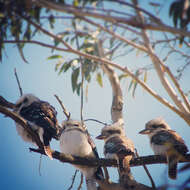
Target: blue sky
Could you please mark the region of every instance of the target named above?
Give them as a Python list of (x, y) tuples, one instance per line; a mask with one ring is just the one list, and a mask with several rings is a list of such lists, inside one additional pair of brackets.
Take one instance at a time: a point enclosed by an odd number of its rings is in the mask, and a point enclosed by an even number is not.
[[(61, 98), (65, 106), (71, 113), (73, 119), (80, 119), (80, 98), (72, 92), (70, 77), (70, 72), (59, 75), (54, 71), (54, 64), (46, 60), (51, 54), (49, 50), (33, 45), (27, 45), (24, 52), (29, 64), (24, 63), (20, 57), (16, 47), (13, 45), (6, 45), (6, 52), (7, 56), (3, 55), (3, 62), (0, 66), (0, 94), (8, 100), (15, 103), (19, 96), (19, 92), (14, 73), (14, 68), (16, 68), (24, 93), (32, 93), (44, 100), (49, 102), (55, 107), (58, 112), (58, 119), (60, 123), (64, 118), (60, 106), (53, 95), (56, 94)], [(0, 125), (1, 129), (0, 138), (1, 145), (0, 180), (0, 189), (33, 189), (38, 190), (67, 189), (70, 185), (72, 176), (75, 170), (70, 164), (63, 164), (55, 160), (52, 161), (46, 157), (42, 157), (41, 172), (41, 177), (38, 170), (40, 155), (35, 153), (31, 153), (28, 149), (31, 145), (24, 143), (16, 132), (15, 125), (13, 121), (0, 114)], [(124, 111), (123, 111), (127, 136), (133, 140), (139, 154), (143, 156), (153, 154), (149, 144), (148, 137), (137, 134), (144, 126), (147, 121), (159, 116), (162, 116), (171, 126), (175, 130), (183, 137), (188, 147), (190, 147), (189, 134), (190, 129), (184, 121), (167, 108), (159, 103), (140, 87), (137, 88), (135, 98), (132, 98), (131, 93), (127, 91), (130, 82), (121, 82), (124, 98)], [(84, 105), (84, 118), (94, 118), (107, 123), (111, 123), (110, 108), (112, 100), (112, 91), (108, 80), (104, 74), (102, 89), (96, 82), (95, 77), (89, 85), (88, 94), (88, 101)], [(157, 185), (165, 183), (167, 179), (166, 165), (157, 164), (148, 167)], [(158, 92), (168, 99), (153, 70), (149, 74), (147, 83), (151, 85)], [(149, 180), (142, 167), (134, 167), (132, 171), (136, 180), (139, 182), (150, 185)], [(138, 64), (145, 64), (147, 59), (130, 54), (126, 63), (121, 59), (122, 62), (131, 68)], [(87, 126), (92, 137), (94, 138), (100, 133), (102, 125), (88, 121)], [(97, 145), (99, 154), (103, 157), (103, 142), (95, 140)], [(110, 169), (111, 176), (113, 181), (117, 181), (118, 177), (115, 169)], [(182, 87), (187, 89), (189, 85), (188, 77), (184, 77), (182, 81)], [(179, 175), (176, 182), (169, 181), (173, 184), (180, 184), (184, 179), (184, 175)], [(59, 143), (53, 139), (51, 146), (54, 149), (59, 150)], [(80, 181), (77, 180), (73, 189), (76, 189)], [(63, 56), (71, 56), (64, 53)], [(82, 189), (86, 189), (84, 184)]]

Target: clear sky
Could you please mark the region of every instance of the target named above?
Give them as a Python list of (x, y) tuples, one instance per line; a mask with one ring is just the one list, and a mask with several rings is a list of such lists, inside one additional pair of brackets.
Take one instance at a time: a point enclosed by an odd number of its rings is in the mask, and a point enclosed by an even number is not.
[[(72, 92), (70, 77), (70, 72), (59, 75), (54, 71), (55, 64), (51, 61), (47, 61), (47, 57), (51, 55), (49, 50), (33, 45), (27, 45), (24, 50), (25, 56), (29, 62), (29, 64), (24, 63), (20, 57), (15, 45), (6, 45), (6, 55), (3, 56), (3, 62), (0, 66), (0, 94), (9, 101), (14, 102), (19, 98), (19, 92), (14, 73), (14, 68), (16, 68), (24, 93), (32, 93), (44, 100), (49, 102), (55, 107), (58, 112), (58, 119), (60, 123), (64, 118), (60, 106), (53, 95), (56, 94), (61, 98), (68, 111), (70, 111), (73, 119), (80, 119), (80, 98)], [(42, 190), (67, 189), (70, 185), (72, 176), (75, 170), (70, 164), (63, 164), (55, 160), (52, 161), (46, 157), (42, 157), (41, 170), (41, 177), (39, 174), (39, 165), (40, 155), (29, 151), (28, 149), (31, 145), (24, 143), (17, 134), (14, 122), (0, 114), (0, 126), (1, 130), (0, 137), (1, 156), (0, 169), (0, 189), (29, 189)], [(125, 102), (124, 107), (124, 115), (126, 131), (127, 136), (132, 139), (138, 152), (142, 156), (154, 154), (149, 145), (148, 137), (139, 135), (138, 132), (143, 129), (146, 122), (156, 117), (162, 116), (171, 126), (175, 130), (183, 137), (188, 147), (190, 147), (189, 135), (190, 129), (184, 121), (167, 108), (159, 103), (139, 86), (136, 92), (135, 98), (132, 97), (131, 92), (127, 91), (130, 81), (121, 83)], [(103, 89), (96, 83), (95, 79), (90, 83), (88, 91), (88, 101), (84, 105), (84, 118), (94, 118), (107, 123), (111, 123), (110, 108), (112, 100), (112, 93), (110, 85), (105, 75), (103, 76)], [(167, 169), (166, 165), (157, 164), (148, 167), (157, 185), (164, 184), (167, 180)], [(165, 97), (168, 98), (156, 77), (153, 70), (149, 74), (147, 83), (151, 85), (155, 90)], [(149, 180), (142, 167), (131, 168), (135, 178), (139, 182), (150, 185)], [(87, 126), (93, 139), (100, 133), (102, 125), (88, 121)], [(131, 67), (140, 63), (144, 63), (148, 60), (133, 54), (128, 56), (127, 66)], [(99, 154), (103, 157), (103, 142), (95, 140), (97, 145)], [(189, 84), (189, 78), (185, 76), (181, 82), (183, 88), (188, 88)], [(118, 177), (115, 169), (110, 169), (111, 176), (113, 181), (117, 181)], [(173, 184), (180, 184), (184, 179), (184, 175), (180, 174), (175, 182), (169, 181)], [(59, 150), (59, 143), (53, 139), (51, 146), (54, 149)], [(77, 180), (73, 189), (76, 189), (80, 181)], [(85, 184), (82, 189), (86, 189)], [(66, 53), (62, 55), (68, 56)], [(78, 180), (80, 175), (78, 174)]]

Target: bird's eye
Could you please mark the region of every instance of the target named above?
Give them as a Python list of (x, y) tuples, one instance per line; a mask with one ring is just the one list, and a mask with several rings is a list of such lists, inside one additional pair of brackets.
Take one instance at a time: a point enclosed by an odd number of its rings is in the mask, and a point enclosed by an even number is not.
[(162, 128), (166, 128), (165, 125), (161, 124), (156, 127)]
[(156, 125), (153, 125), (150, 127), (155, 129), (159, 127)]
[(23, 102), (26, 103), (28, 100), (28, 98), (24, 98)]

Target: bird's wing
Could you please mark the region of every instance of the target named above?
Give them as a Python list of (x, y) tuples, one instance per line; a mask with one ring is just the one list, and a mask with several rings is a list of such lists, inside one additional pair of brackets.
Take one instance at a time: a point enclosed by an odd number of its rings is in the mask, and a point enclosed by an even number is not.
[(26, 107), (23, 107), (20, 112), (20, 115), (27, 120), (43, 128), (48, 130), (48, 131), (54, 135), (56, 135), (58, 126), (56, 117), (57, 113), (54, 107), (49, 104), (48, 102), (41, 101), (39, 102), (34, 102), (30, 105)]
[(159, 145), (163, 145), (168, 143), (172, 145), (175, 149), (176, 150), (180, 153), (182, 154), (186, 154), (188, 151), (187, 145), (186, 147), (184, 140), (174, 131), (172, 130), (162, 130), (160, 131), (154, 135), (151, 139), (151, 143), (153, 143)]
[(130, 142), (125, 138), (127, 137), (121, 136), (123, 137), (117, 136), (110, 138), (106, 143), (104, 147), (105, 154), (109, 153), (114, 154), (121, 154), (126, 156), (127, 155), (133, 155), (134, 153), (133, 145), (131, 141)]
[[(85, 129), (85, 132), (87, 136), (88, 142), (92, 148), (93, 153), (95, 157), (95, 158), (99, 158), (98, 152), (95, 144), (89, 133), (87, 129)], [(103, 171), (101, 167), (99, 166), (96, 171), (95, 174), (95, 178), (101, 180), (99, 179), (103, 179)]]

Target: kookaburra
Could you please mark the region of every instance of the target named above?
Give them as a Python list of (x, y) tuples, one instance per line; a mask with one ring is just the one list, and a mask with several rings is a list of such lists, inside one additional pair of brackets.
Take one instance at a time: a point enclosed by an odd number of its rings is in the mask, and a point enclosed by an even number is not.
[(97, 139), (104, 140), (105, 144), (104, 145), (104, 152), (105, 158), (112, 159), (116, 159), (118, 163), (119, 167), (119, 174), (121, 175), (125, 174), (125, 176), (127, 175), (129, 179), (133, 179), (130, 168), (130, 161), (134, 156), (134, 150), (135, 150), (133, 142), (128, 138), (125, 135), (124, 131), (122, 127), (108, 125), (103, 128), (100, 135), (96, 137)]
[[(80, 157), (97, 158), (98, 158), (98, 154), (95, 145), (92, 140), (85, 126), (85, 125), (78, 121), (72, 120), (67, 120), (69, 121), (64, 121), (62, 125), (63, 129), (60, 139), (60, 149), (62, 153)], [(74, 165), (77, 169), (81, 171), (84, 176), (85, 176), (86, 180), (87, 189), (90, 190), (95, 190), (97, 189), (96, 184), (96, 180), (94, 179), (98, 178), (100, 179), (104, 176), (100, 167), (91, 167), (79, 165)]]
[(156, 156), (157, 155), (163, 155), (167, 157), (168, 167), (168, 174), (171, 179), (176, 179), (177, 175), (177, 164), (179, 160), (183, 160), (185, 155), (188, 151), (188, 149), (184, 142), (184, 141), (175, 131), (171, 130), (171, 129), (167, 123), (161, 118), (156, 118), (146, 123), (145, 129), (139, 132), (141, 134), (146, 134), (148, 135), (150, 140), (150, 144)]
[[(52, 138), (56, 138), (57, 135), (60, 128), (57, 121), (56, 117), (57, 113), (54, 107), (52, 106), (47, 102), (41, 100), (32, 94), (25, 94), (18, 99), (15, 105), (15, 107), (14, 112), (18, 113), (21, 116), (26, 120), (27, 120), (32, 129), (38, 134), (40, 139), (44, 146), (44, 150), (47, 155), (52, 159), (52, 153), (50, 147), (50, 142)], [(36, 145), (31, 136), (20, 124), (16, 123), (16, 128), (18, 133), (22, 138), (24, 141), (35, 144)]]

